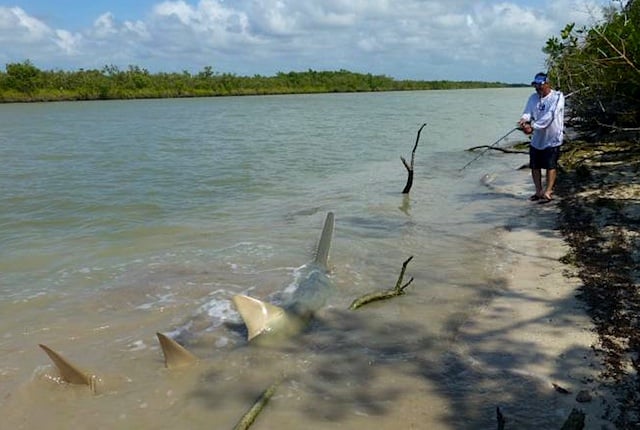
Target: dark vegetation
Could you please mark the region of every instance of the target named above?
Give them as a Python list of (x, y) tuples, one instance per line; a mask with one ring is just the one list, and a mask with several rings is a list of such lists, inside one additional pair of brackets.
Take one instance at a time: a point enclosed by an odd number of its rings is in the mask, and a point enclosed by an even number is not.
[(575, 267), (575, 274), (583, 281), (579, 294), (594, 322), (599, 341), (593, 348), (601, 355), (604, 368), (603, 377), (617, 396), (619, 404), (611, 410), (609, 418), (621, 429), (640, 428), (640, 270), (640, 158), (640, 4), (640, 0), (632, 0), (625, 2), (614, 2), (606, 11), (606, 20), (590, 28), (577, 28), (572, 24), (567, 25), (559, 37), (549, 39), (543, 51), (548, 54), (548, 66), (553, 79), (566, 94), (574, 93), (568, 101), (569, 124), (577, 132), (580, 139), (566, 142), (561, 160), (561, 176), (556, 192), (561, 196), (559, 226), (571, 250), (564, 259)]
[(10, 102), (158, 98), (255, 95), (307, 93), (357, 92), (420, 90), (505, 87), (515, 86), (497, 82), (455, 81), (429, 81), (397, 80), (383, 75), (361, 74), (345, 70), (333, 71), (315, 71), (279, 73), (275, 76), (261, 76), (245, 77), (227, 73), (217, 73), (209, 65), (195, 75), (185, 71), (181, 73), (153, 73), (132, 64), (125, 71), (111, 65), (100, 70), (58, 71), (42, 71), (28, 60), (21, 63), (6, 64), (5, 72), (0, 72), (0, 102)]
[(547, 62), (553, 79), (565, 94), (573, 94), (569, 104), (571, 115), (570, 125), (591, 140), (618, 139), (622, 136), (637, 137), (640, 130), (640, 0), (631, 0), (624, 4), (615, 1), (605, 12), (607, 17), (604, 22), (589, 28), (576, 28), (574, 24), (567, 25), (561, 33), (560, 38), (554, 37), (548, 40), (543, 50), (548, 56)]

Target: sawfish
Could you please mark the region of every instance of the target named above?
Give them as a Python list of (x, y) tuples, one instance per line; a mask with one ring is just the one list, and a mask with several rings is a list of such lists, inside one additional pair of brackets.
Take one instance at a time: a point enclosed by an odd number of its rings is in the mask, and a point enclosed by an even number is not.
[(303, 330), (315, 312), (326, 304), (327, 299), (333, 287), (328, 276), (328, 261), (334, 226), (334, 216), (333, 212), (328, 212), (318, 244), (314, 260), (303, 267), (299, 277), (298, 285), (291, 297), (282, 307), (245, 295), (235, 295), (232, 300), (247, 328), (248, 334), (247, 341), (264, 340), (270, 340), (289, 337)]
[[(316, 311), (324, 306), (333, 286), (328, 277), (328, 257), (334, 229), (334, 214), (330, 211), (326, 217), (314, 260), (303, 267), (298, 286), (289, 301), (281, 307), (244, 295), (237, 295), (231, 298), (247, 327), (249, 341), (258, 337), (272, 339), (287, 337), (299, 332), (303, 329)], [(97, 393), (102, 385), (102, 379), (96, 375), (81, 368), (46, 345), (40, 344), (41, 348), (46, 352), (57, 369), (61, 380), (73, 384), (89, 386), (93, 393)], [(170, 337), (158, 331), (157, 335), (163, 354), (166, 369), (174, 369), (190, 366), (200, 361), (196, 356)]]
[(79, 367), (65, 358), (60, 354), (42, 343), (38, 345), (44, 350), (56, 367), (60, 376), (60, 379), (70, 384), (87, 385), (95, 395), (99, 390), (102, 387), (102, 380), (98, 376)]
[[(100, 394), (105, 388), (105, 384), (102, 378), (94, 373), (86, 370), (80, 367), (58, 352), (43, 344), (38, 345), (44, 350), (54, 364), (59, 376), (60, 380), (70, 384), (88, 386), (93, 394)], [(158, 332), (156, 334), (160, 344), (163, 353), (165, 366), (168, 369), (174, 369), (186, 367), (196, 364), (199, 360), (197, 357), (177, 342), (165, 334)]]

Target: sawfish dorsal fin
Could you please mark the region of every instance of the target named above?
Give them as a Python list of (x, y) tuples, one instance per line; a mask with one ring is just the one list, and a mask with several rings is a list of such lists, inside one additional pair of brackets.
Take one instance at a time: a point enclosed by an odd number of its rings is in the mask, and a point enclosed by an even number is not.
[(167, 336), (159, 332), (156, 333), (159, 340), (165, 360), (165, 367), (170, 369), (188, 366), (193, 364), (198, 361), (198, 358), (174, 340)]
[(66, 382), (73, 384), (88, 385), (95, 394), (96, 388), (96, 376), (86, 372), (70, 362), (52, 349), (43, 344), (38, 344), (47, 354), (57, 368), (61, 378)]
[(286, 317), (286, 311), (282, 308), (245, 295), (235, 295), (232, 299), (246, 326), (248, 331), (248, 342), (269, 328), (278, 321)]
[(321, 266), (326, 269), (328, 265), (329, 250), (331, 245), (335, 221), (333, 212), (328, 212), (325, 221), (320, 239), (318, 245), (316, 252), (314, 263)]

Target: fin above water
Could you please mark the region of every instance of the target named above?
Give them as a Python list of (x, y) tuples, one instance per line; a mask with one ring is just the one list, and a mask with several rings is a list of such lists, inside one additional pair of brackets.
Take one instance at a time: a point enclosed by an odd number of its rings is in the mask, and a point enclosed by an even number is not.
[(170, 369), (183, 367), (191, 365), (197, 362), (198, 358), (174, 340), (167, 336), (159, 332), (156, 333), (159, 340), (165, 360), (165, 367)]
[[(248, 341), (250, 341), (264, 332), (285, 332), (281, 334), (291, 333), (297, 331), (306, 320), (305, 315), (298, 315), (294, 312), (289, 314), (282, 308), (272, 304), (244, 295), (236, 295), (232, 299), (235, 306), (242, 318), (248, 330)], [(334, 229), (335, 219), (333, 212), (328, 212), (324, 224), (315, 255), (314, 264), (325, 270), (327, 269), (329, 253)]]
[(286, 311), (282, 308), (245, 295), (235, 295), (232, 299), (236, 308), (240, 314), (248, 330), (248, 336), (247, 340), (251, 340), (265, 331), (268, 330), (279, 321), (286, 317)]
[(320, 239), (317, 248), (314, 262), (319, 265), (326, 269), (328, 265), (329, 250), (331, 245), (334, 228), (335, 221), (333, 212), (328, 212), (325, 221)]
[(43, 344), (38, 344), (47, 354), (57, 368), (62, 380), (71, 384), (86, 385), (90, 387), (95, 394), (96, 388), (96, 376), (85, 371), (79, 368), (60, 355), (60, 354)]

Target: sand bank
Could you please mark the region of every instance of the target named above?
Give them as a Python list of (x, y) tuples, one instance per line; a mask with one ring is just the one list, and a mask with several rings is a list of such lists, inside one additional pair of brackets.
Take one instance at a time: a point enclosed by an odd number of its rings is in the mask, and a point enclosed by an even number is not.
[[(585, 429), (615, 428), (609, 421), (614, 399), (599, 378), (602, 372), (601, 359), (591, 346), (598, 344), (598, 337), (584, 303), (577, 296), (582, 281), (571, 274), (576, 270), (560, 261), (570, 250), (557, 226), (561, 209), (557, 199), (550, 203), (542, 204), (528, 201), (527, 196), (532, 193), (522, 183), (511, 193), (522, 201), (524, 216), (517, 215), (500, 232), (501, 240), (498, 246), (498, 260), (504, 262), (496, 267), (496, 278), (503, 279), (503, 284), (496, 295), (461, 327), (459, 339), (462, 356), (468, 356), (481, 373), (495, 375), (497, 385), (503, 384), (504, 395), (496, 395), (495, 387), (490, 392), (506, 419), (506, 428), (545, 428), (551, 422), (554, 428), (560, 428), (573, 409), (578, 409), (586, 414)], [(515, 174), (521, 181), (528, 181), (528, 170)]]

